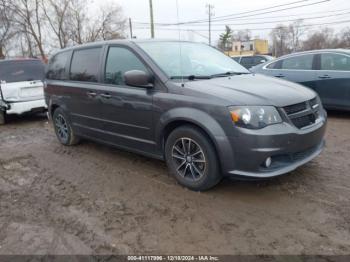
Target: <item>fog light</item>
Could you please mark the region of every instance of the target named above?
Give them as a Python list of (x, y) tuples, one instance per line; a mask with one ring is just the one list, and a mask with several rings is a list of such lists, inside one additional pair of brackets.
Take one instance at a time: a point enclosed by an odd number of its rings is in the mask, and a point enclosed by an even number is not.
[(271, 157), (268, 157), (265, 161), (265, 167), (268, 167), (266, 168), (270, 167), (272, 162)]

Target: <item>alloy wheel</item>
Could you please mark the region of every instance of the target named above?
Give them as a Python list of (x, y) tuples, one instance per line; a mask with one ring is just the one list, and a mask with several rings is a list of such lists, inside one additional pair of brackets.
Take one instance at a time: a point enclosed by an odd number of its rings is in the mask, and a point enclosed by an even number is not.
[(204, 175), (207, 165), (206, 159), (203, 151), (201, 147), (193, 139), (187, 138), (179, 138), (174, 144), (172, 150), (172, 159), (176, 167), (176, 172), (182, 177), (193, 181), (197, 181), (201, 179)]
[(59, 137), (62, 141), (67, 141), (68, 139), (69, 134), (68, 129), (68, 125), (64, 117), (60, 114), (55, 118), (55, 124), (57, 132), (57, 133)]

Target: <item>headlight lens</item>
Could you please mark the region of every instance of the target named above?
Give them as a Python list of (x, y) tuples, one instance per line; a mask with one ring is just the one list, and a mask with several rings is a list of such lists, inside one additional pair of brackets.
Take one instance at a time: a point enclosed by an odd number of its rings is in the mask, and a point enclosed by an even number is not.
[(276, 108), (272, 106), (241, 106), (237, 107), (231, 107), (229, 108), (232, 120), (234, 124), (240, 127), (251, 129), (260, 129), (272, 124), (281, 123), (282, 121), (281, 117)]

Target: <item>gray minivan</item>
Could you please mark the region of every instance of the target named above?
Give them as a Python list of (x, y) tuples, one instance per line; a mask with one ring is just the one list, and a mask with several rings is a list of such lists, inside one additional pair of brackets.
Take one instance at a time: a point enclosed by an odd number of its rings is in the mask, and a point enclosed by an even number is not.
[(180, 184), (194, 190), (206, 190), (218, 183), (223, 176), (260, 179), (277, 176), (291, 171), (316, 157), (323, 149), (326, 124), (326, 114), (316, 93), (299, 85), (278, 79), (253, 74), (224, 54), (208, 45), (190, 42), (150, 40), (116, 40), (88, 44), (61, 50), (50, 59), (47, 72), (47, 84), (45, 88), (46, 100), (58, 140), (65, 145), (74, 145), (82, 138), (90, 139), (155, 158), (165, 160), (171, 172)]

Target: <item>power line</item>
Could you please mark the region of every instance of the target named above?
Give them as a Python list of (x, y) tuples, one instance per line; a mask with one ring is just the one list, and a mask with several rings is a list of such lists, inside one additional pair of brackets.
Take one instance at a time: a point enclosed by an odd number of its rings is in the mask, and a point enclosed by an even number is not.
[[(343, 13), (335, 14), (331, 15), (327, 15), (312, 17), (301, 17), (296, 19), (295, 17), (294, 19), (278, 20), (271, 21), (257, 22), (241, 23), (231, 24), (227, 23), (223, 24), (213, 24), (212, 22), (212, 26), (238, 26), (247, 25), (266, 24), (280, 23), (287, 22), (291, 22), (301, 20), (307, 20), (322, 19), (324, 18), (335, 17), (350, 14), (350, 12), (347, 12)], [(205, 25), (199, 25), (195, 24), (190, 26), (201, 26), (203, 27)]]
[[(298, 16), (301, 16), (306, 15), (323, 14), (330, 13), (341, 12), (350, 11), (350, 9), (340, 9), (336, 10), (326, 11), (313, 12), (294, 14), (288, 14), (288, 16), (295, 16), (299, 17), (294, 20), (305, 19)], [(247, 20), (249, 21), (254, 20), (262, 20), (274, 18), (282, 18), (287, 16), (285, 15), (280, 15), (278, 16), (261, 17), (249, 18), (238, 18), (234, 20), (244, 21)], [(146, 22), (138, 22), (133, 21), (134, 24), (144, 25), (148, 25), (150, 23)], [(191, 26), (202, 26), (200, 25), (195, 24)], [(223, 24), (221, 25), (225, 25), (227, 24)]]
[(323, 3), (331, 1), (329, 0), (322, 0), (317, 2), (306, 4), (293, 7), (292, 7), (281, 9), (265, 12), (260, 13), (251, 15), (240, 16), (224, 19), (219, 19), (214, 21), (225, 21), (236, 20), (238, 18), (242, 18), (249, 17), (253, 16), (266, 14), (273, 13), (290, 10), (293, 9), (310, 6), (317, 5)]
[[(341, 20), (343, 21), (339, 21), (324, 23), (313, 24), (303, 25), (298, 26), (300, 27), (308, 27), (321, 26), (328, 25), (339, 24), (350, 23), (350, 20)], [(202, 29), (184, 28), (179, 30), (184, 31), (189, 31), (204, 32), (208, 30)], [(267, 30), (271, 30), (276, 28), (274, 27), (270, 27), (266, 28), (248, 28), (246, 29), (252, 31)], [(160, 28), (157, 30), (166, 31), (175, 31), (180, 29), (170, 28)], [(136, 29), (147, 29), (148, 31), (149, 27), (139, 27)], [(212, 29), (212, 31), (216, 31), (220, 32), (223, 30), (221, 29)]]
[[(253, 13), (259, 11), (267, 10), (277, 8), (283, 6), (287, 6), (304, 2), (311, 1), (309, 0), (298, 0), (300, 1), (295, 1), (288, 3), (285, 4), (272, 6), (260, 9), (257, 9), (243, 12), (226, 15), (222, 16), (219, 16), (216, 18), (212, 20), (216, 20), (218, 19), (227, 17), (232, 16), (244, 14)], [(207, 20), (205, 19), (194, 20), (185, 22), (181, 22), (180, 25), (183, 24), (190, 24), (194, 23), (207, 22)]]
[[(282, 4), (273, 6), (260, 9), (257, 9), (243, 12), (232, 14), (221, 16), (216, 17), (214, 20), (218, 20), (218, 19), (230, 17), (239, 15), (255, 13), (255, 12), (267, 10), (274, 9), (280, 7), (292, 5), (297, 4), (304, 2), (311, 1), (309, 0), (298, 0), (300, 1), (295, 1), (290, 3)], [(201, 20), (196, 20), (199, 21)]]
[[(274, 6), (265, 8), (248, 11), (239, 13), (222, 16), (219, 16), (211, 20), (214, 22), (215, 21), (228, 21), (233, 19), (249, 17), (265, 14), (273, 13), (294, 9), (309, 6), (315, 5), (331, 1), (329, 0), (323, 0), (315, 2), (302, 5), (299, 5), (281, 9), (269, 11), (267, 12), (261, 12), (262, 11), (271, 9), (279, 7), (287, 6), (298, 3), (310, 1), (310, 0), (302, 0), (298, 1), (297, 1), (281, 5)], [(176, 25), (196, 24), (201, 23), (207, 23), (209, 19), (206, 19), (202, 20), (196, 20), (184, 22), (176, 23), (157, 23), (157, 25), (169, 26)], [(251, 14), (240, 16), (239, 15), (250, 13), (252, 13), (259, 12), (261, 13)], [(148, 24), (143, 22), (137, 22), (139, 23)], [(230, 17), (231, 18), (226, 18), (226, 17)]]

